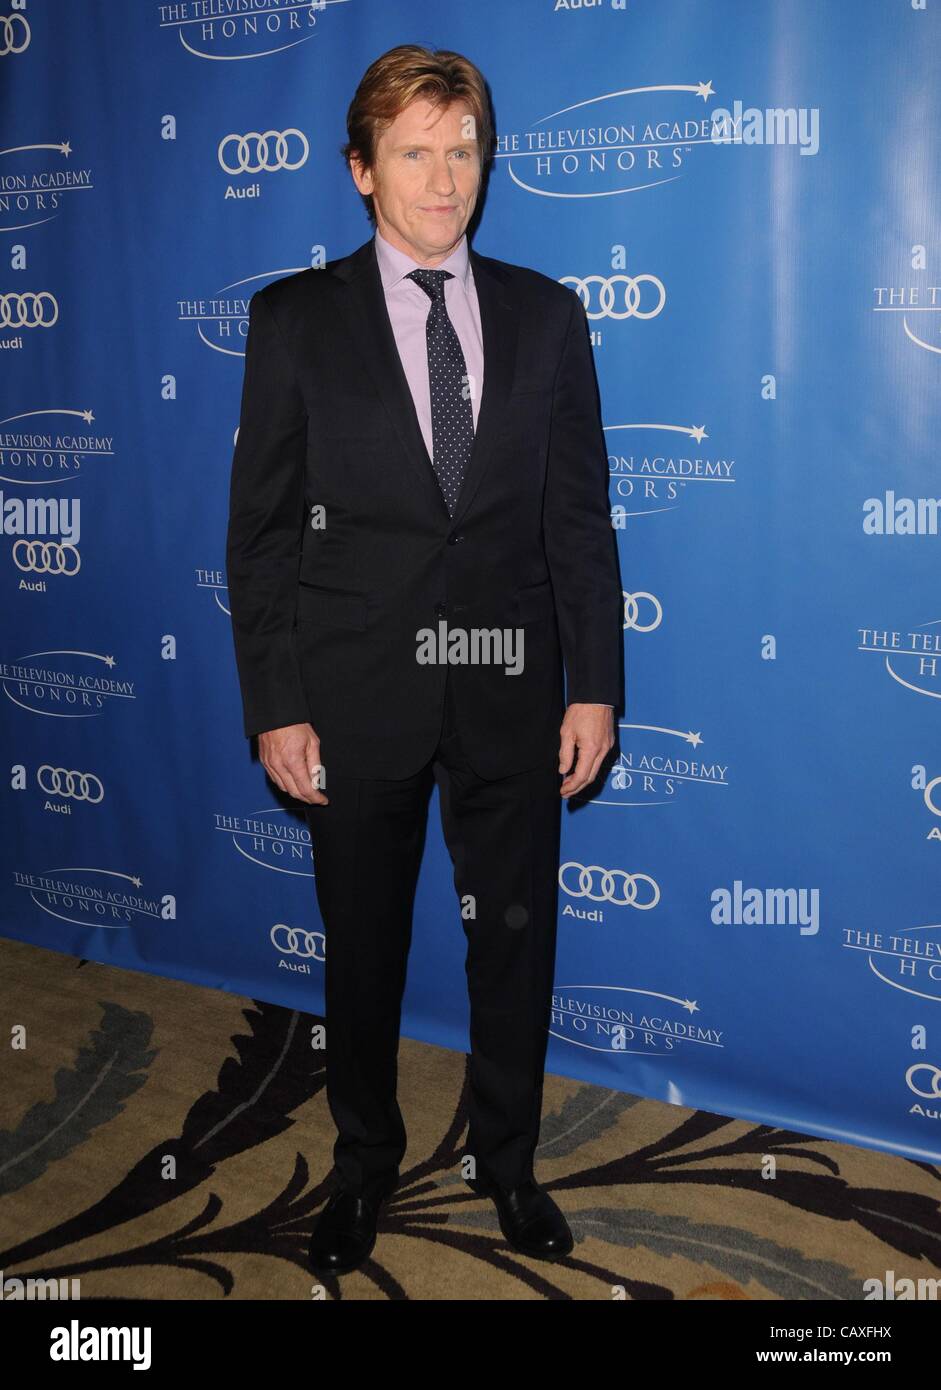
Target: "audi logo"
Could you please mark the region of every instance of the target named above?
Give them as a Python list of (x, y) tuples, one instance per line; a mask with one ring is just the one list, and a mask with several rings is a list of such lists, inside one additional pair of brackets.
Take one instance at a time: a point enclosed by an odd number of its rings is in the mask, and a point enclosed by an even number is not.
[(13, 559), (19, 569), (25, 572), (52, 573), (73, 576), (78, 573), (81, 561), (78, 550), (71, 543), (19, 539), (13, 545)]
[[(624, 602), (624, 610), (625, 620), (623, 625), (625, 629), (630, 629), (641, 632), (650, 632), (660, 625), (663, 615), (662, 604), (648, 591), (639, 591), (635, 593), (629, 593), (622, 591)], [(645, 625), (638, 621), (638, 603), (639, 599), (648, 599), (653, 606), (654, 610), (653, 620)]]
[[(651, 877), (643, 873), (631, 874), (623, 870), (610, 870), (598, 865), (584, 866), (576, 861), (568, 861), (559, 868), (559, 884), (568, 895), (574, 897), (584, 897), (596, 902), (610, 902), (615, 905), (635, 907), (639, 910), (648, 910), (656, 906), (660, 899), (660, 889)], [(637, 885), (642, 882), (648, 884), (653, 896), (651, 902), (641, 903), (637, 901)], [(572, 886), (573, 874), (569, 871), (577, 871), (577, 886)]]
[[(270, 130), (263, 133), (250, 132), (243, 135), (229, 134), (219, 143), (218, 156), (221, 167), (229, 174), (271, 172), (283, 169), (293, 171), (305, 163), (309, 154), (309, 144), (305, 135), (295, 127), (281, 132)], [(289, 157), (289, 137), (293, 137), (299, 144), (298, 157), (292, 161)], [(231, 145), (235, 147), (230, 156), (227, 148)]]
[(941, 815), (941, 809), (933, 803), (933, 794), (935, 789), (941, 782), (941, 777), (936, 777), (927, 784), (924, 790), (924, 799), (926, 804), (931, 812), (936, 815)]
[(42, 765), (37, 771), (37, 781), (42, 791), (49, 795), (62, 796), (95, 804), (103, 801), (104, 793), (102, 782), (93, 774)]
[[(619, 320), (634, 317), (645, 320), (655, 317), (661, 312), (666, 300), (665, 287), (660, 279), (647, 273), (636, 277), (620, 274), (607, 277), (592, 275), (584, 277), (569, 276), (561, 277), (559, 283), (572, 286), (578, 294), (585, 308), (588, 319), (595, 320), (607, 317)], [(654, 307), (645, 311), (640, 309), (642, 283), (654, 286), (659, 298)], [(598, 309), (592, 309), (591, 286), (598, 286)], [(623, 308), (615, 308), (619, 296), (623, 302)], [(619, 293), (615, 286), (623, 286)]]
[(271, 927), (270, 938), (273, 945), (284, 954), (289, 954), (321, 961), (325, 960), (325, 937), (323, 933), (296, 929), (279, 923)]
[[(16, 293), (0, 293), (0, 328), (14, 328), (51, 327), (58, 321), (58, 303), (50, 292), (32, 292)], [(47, 318), (47, 312), (52, 316)]]
[[(27, 19), (21, 15), (0, 16), (0, 57), (23, 52), (29, 44), (31, 35)], [(16, 36), (18, 32), (21, 36), (21, 41), (17, 43)], [(19, 29), (15, 28), (19, 24)]]
[[(926, 1063), (918, 1063), (910, 1067), (906, 1073), (906, 1080), (909, 1087), (915, 1094), (925, 1098), (932, 1099), (941, 1097), (941, 1067)], [(928, 1073), (929, 1090), (920, 1089), (913, 1079), (915, 1073), (922, 1072)]]

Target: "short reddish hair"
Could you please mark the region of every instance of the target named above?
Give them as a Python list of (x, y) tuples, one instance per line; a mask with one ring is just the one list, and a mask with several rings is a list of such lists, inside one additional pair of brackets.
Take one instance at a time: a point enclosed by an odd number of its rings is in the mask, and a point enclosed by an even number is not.
[[(361, 78), (347, 113), (348, 140), (340, 150), (349, 167), (351, 156), (356, 155), (366, 170), (374, 168), (378, 140), (382, 133), (413, 100), (423, 98), (445, 108), (458, 99), (468, 104), (475, 121), (482, 176), (493, 153), (494, 129), (489, 95), (482, 73), (470, 60), (458, 53), (446, 50), (434, 50), (418, 45), (401, 45), (387, 51), (371, 63)], [(372, 195), (362, 195), (370, 222), (376, 222)]]

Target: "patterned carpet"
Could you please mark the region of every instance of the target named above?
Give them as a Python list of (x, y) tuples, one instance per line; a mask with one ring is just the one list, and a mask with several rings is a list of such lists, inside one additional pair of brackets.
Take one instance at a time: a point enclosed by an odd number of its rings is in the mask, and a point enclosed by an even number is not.
[[(5, 1276), (80, 1277), (82, 1298), (308, 1300), (319, 1281), (306, 1268), (306, 1248), (314, 1220), (328, 1193), (334, 1131), (326, 1102), (322, 1056), (310, 1047), (312, 1015), (4, 940), (0, 942), (0, 1000), (4, 1039), (0, 1093), (0, 1268)], [(547, 1263), (520, 1256), (503, 1240), (492, 1203), (473, 1194), (456, 1174), (465, 1122), (465, 1056), (402, 1039), (399, 1098), (410, 1136), (399, 1189), (384, 1210), (370, 1263), (340, 1280), (323, 1280), (327, 1298), (440, 1300), (609, 1299), (681, 1300), (862, 1300), (865, 1278), (933, 1278), (941, 1272), (941, 1167), (637, 1097), (547, 1075), (536, 1174), (567, 1214), (577, 1245), (565, 1262)], [(27, 1048), (10, 1048), (11, 1028), (26, 1026)], [(774, 1180), (761, 1176), (767, 1154), (777, 1160)]]

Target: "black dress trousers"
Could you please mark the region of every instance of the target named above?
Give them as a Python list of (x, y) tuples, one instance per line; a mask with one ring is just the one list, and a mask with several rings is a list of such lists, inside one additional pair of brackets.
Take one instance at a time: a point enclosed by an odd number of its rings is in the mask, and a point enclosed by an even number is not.
[[(335, 1171), (342, 1188), (373, 1196), (397, 1174), (406, 1150), (406, 1132), (396, 1095), (398, 1041), (414, 902), (433, 783), (438, 782), (443, 833), (453, 864), (457, 899), (441, 915), (441, 930), (461, 924), (467, 940), (466, 972), (470, 1004), (469, 1120), (466, 1153), (474, 1156), (479, 1171), (507, 1189), (533, 1176), (533, 1156), (538, 1141), (556, 945), (561, 798), (557, 762), (504, 778), (487, 781), (473, 772), (462, 752), (449, 668), (440, 738), (432, 760), (412, 776), (394, 781), (330, 775), (328, 748), (323, 750), (329, 806), (307, 805), (318, 904), (326, 929), (325, 976), (327, 1098), (336, 1127)], [(461, 916), (460, 902), (471, 895), (476, 915)]]

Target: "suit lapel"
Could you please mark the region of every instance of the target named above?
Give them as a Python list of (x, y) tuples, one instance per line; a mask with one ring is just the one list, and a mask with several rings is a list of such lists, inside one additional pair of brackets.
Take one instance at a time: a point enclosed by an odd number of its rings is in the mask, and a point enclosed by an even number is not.
[(333, 266), (333, 275), (344, 284), (349, 308), (348, 325), (359, 353), (388, 412), (416, 476), (434, 509), (451, 525), (457, 526), (467, 510), (489, 463), (507, 406), (514, 371), (518, 330), (518, 312), (495, 265), (469, 250), (481, 321), (484, 361), (483, 386), (473, 446), (452, 519), (449, 515), (426, 447), (388, 314), (374, 243), (372, 239)]

